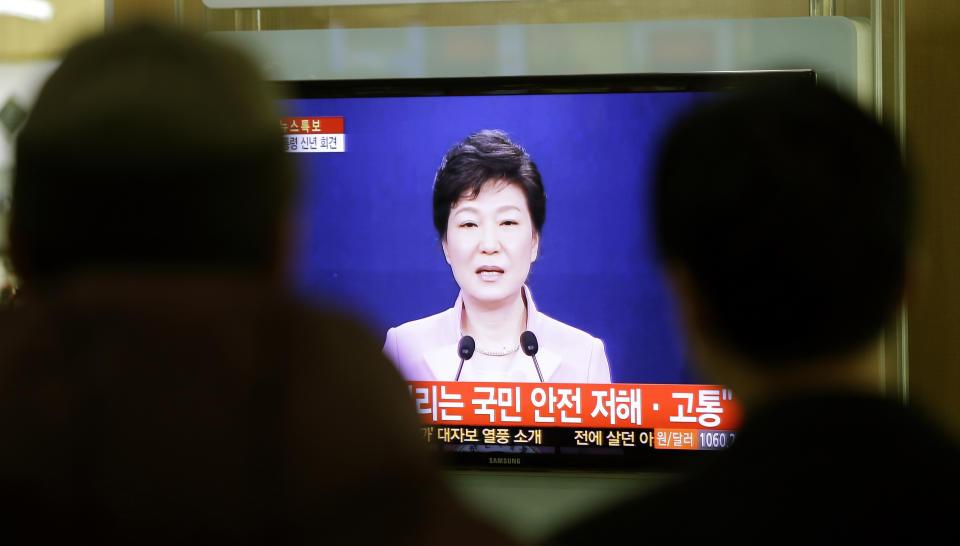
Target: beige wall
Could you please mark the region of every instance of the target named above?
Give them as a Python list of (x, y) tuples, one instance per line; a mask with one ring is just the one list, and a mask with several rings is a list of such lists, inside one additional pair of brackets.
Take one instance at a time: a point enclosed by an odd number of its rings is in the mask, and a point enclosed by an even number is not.
[(918, 262), (908, 299), (910, 384), (912, 402), (932, 409), (946, 419), (960, 439), (960, 184), (957, 179), (960, 172), (960, 61), (960, 2), (949, 0), (909, 0), (906, 4), (906, 127), (908, 148), (917, 175), (920, 200)]

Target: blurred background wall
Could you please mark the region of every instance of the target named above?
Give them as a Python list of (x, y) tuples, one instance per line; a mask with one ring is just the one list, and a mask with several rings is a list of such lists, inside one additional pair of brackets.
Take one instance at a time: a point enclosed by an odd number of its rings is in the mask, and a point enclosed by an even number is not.
[[(900, 135), (914, 167), (920, 195), (917, 257), (908, 293), (905, 329), (895, 328), (886, 343), (890, 361), (905, 360), (906, 368), (888, 370), (888, 384), (942, 419), (960, 439), (960, 185), (956, 180), (960, 171), (957, 137), (960, 132), (960, 62), (960, 2), (949, 0), (577, 0), (549, 0), (251, 9), (210, 9), (199, 0), (24, 0), (32, 6), (45, 4), (53, 9), (49, 19), (30, 19), (9, 14), (15, 0), (0, 0), (0, 109), (0, 216), (4, 209), (18, 109), (26, 111), (38, 86), (66, 46), (82, 36), (102, 31), (105, 27), (147, 18), (209, 31), (404, 27), (599, 22), (838, 15), (865, 21), (873, 31), (871, 45), (877, 86), (872, 106), (885, 123)], [(518, 522), (528, 529), (519, 533), (534, 536), (566, 514), (600, 498), (611, 499), (627, 490), (622, 480), (582, 481), (573, 475), (529, 477), (519, 501), (540, 503), (540, 509), (525, 509)], [(503, 492), (518, 487), (515, 474), (453, 474), (481, 502), (501, 503), (504, 514), (515, 509)], [(557, 493), (576, 489), (583, 502), (565, 503)], [(0, 256), (4, 253), (3, 233), (0, 229)], [(0, 265), (0, 286), (6, 275)]]

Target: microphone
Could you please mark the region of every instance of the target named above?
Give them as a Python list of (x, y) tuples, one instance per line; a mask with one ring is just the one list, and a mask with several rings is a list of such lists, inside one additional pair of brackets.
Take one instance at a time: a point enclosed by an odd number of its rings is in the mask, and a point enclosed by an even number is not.
[(536, 358), (536, 354), (539, 348), (537, 338), (530, 330), (522, 332), (520, 340), (521, 347), (524, 353), (532, 358), (541, 383), (545, 381), (544, 380), (538, 363)]
[(475, 350), (475, 341), (471, 336), (467, 335), (461, 338), (458, 345), (458, 353), (461, 359), (460, 364), (454, 381), (459, 381), (464, 362), (465, 360), (469, 360), (472, 356)]

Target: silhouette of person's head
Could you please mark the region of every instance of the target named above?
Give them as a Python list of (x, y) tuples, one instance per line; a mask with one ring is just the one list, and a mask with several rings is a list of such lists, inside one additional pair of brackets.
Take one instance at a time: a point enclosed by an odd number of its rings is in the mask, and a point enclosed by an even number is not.
[(677, 124), (666, 138), (656, 174), (655, 220), (659, 246), (678, 291), (694, 350), (709, 369), (711, 361), (739, 361), (748, 373), (793, 375), (821, 368), (824, 362), (840, 361), (873, 345), (902, 302), (911, 222), (911, 192), (899, 149), (894, 139), (869, 116), (837, 94), (824, 88), (788, 88), (761, 89), (702, 106)]
[[(474, 520), (450, 494), (426, 449), (406, 385), (369, 334), (345, 316), (329, 314), (298, 301), (266, 276), (277, 263), (292, 178), (277, 116), (258, 73), (243, 55), (201, 37), (174, 30), (146, 26), (110, 32), (74, 47), (43, 89), (18, 142), (11, 241), (27, 298), (0, 313), (0, 484), (0, 543), (81, 544), (440, 544), (459, 532), (467, 543), (505, 543), (502, 534)], [(357, 430), (342, 436), (344, 414)]]
[(199, 36), (160, 27), (146, 25), (109, 32), (73, 47), (43, 88), (17, 140), (10, 236), (14, 266), (22, 281), (51, 278), (86, 269), (115, 268), (239, 268), (266, 273), (277, 264), (283, 219), (292, 184), (292, 169), (282, 149), (281, 130), (267, 89), (254, 65), (238, 52)]

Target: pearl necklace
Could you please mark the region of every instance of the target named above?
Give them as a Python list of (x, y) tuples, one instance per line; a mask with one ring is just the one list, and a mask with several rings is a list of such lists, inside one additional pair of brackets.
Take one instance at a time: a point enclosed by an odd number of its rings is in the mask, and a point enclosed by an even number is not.
[(501, 350), (487, 350), (482, 348), (478, 346), (475, 349), (475, 351), (487, 356), (497, 357), (504, 356), (511, 354), (515, 352), (519, 349), (519, 343), (512, 348), (505, 348)]

